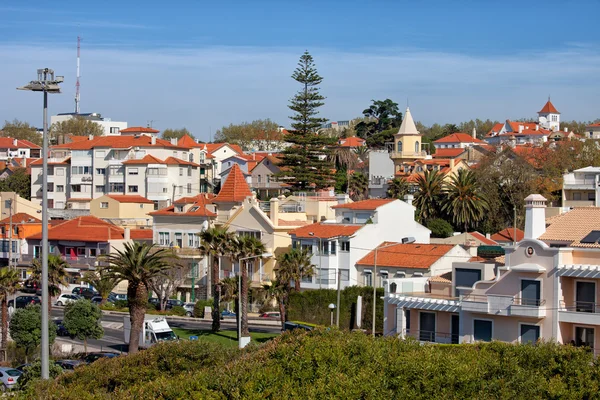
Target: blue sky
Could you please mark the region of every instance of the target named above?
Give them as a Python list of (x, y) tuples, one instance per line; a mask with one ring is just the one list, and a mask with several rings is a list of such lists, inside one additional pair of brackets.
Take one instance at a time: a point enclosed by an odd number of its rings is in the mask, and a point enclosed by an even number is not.
[(130, 125), (146, 125), (151, 119), (156, 129), (185, 126), (202, 139), (224, 125), (268, 117), (285, 126), (289, 126), (287, 103), (298, 87), (290, 77), (299, 56), (306, 48), (311, 52), (324, 79), (321, 89), (327, 100), (320, 114), (333, 121), (357, 117), (372, 99), (392, 98), (404, 108), (408, 98), (414, 117), (426, 123), (458, 122), (472, 118), (497, 119), (533, 117), (550, 94), (563, 119), (591, 120), (599, 117), (600, 32), (595, 28), (600, 7), (597, 1), (362, 1), (253, 1), (161, 1), (43, 2), (0, 1), (0, 74), (0, 120), (18, 118), (41, 126), (40, 100), (30, 93), (13, 90), (35, 76), (35, 69), (46, 66), (65, 76), (62, 95), (51, 96), (50, 113), (72, 112), (75, 80), (76, 36), (82, 35), (81, 94), (82, 112), (99, 112), (116, 120), (127, 120)]

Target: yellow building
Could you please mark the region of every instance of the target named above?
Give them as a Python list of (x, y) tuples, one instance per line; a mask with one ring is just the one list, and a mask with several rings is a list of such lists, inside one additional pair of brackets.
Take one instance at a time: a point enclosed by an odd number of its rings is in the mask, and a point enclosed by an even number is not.
[(94, 216), (111, 222), (116, 225), (126, 227), (147, 226), (151, 226), (152, 222), (152, 218), (147, 214), (154, 211), (154, 202), (139, 195), (105, 195), (98, 198), (92, 199), (90, 203), (90, 213)]
[(0, 219), (2, 219), (9, 216), (11, 212), (11, 204), (12, 206), (12, 214), (14, 215), (19, 213), (23, 213), (35, 216), (41, 215), (41, 205), (35, 203), (25, 199), (16, 193), (14, 192), (0, 192), (0, 212), (2, 216)]
[(418, 160), (425, 159), (427, 153), (421, 150), (422, 144), (422, 135), (417, 129), (411, 114), (409, 108), (407, 107), (403, 120), (398, 132), (395, 135), (394, 144), (394, 148), (390, 155), (394, 163), (395, 168), (395, 172), (398, 172), (401, 164)]

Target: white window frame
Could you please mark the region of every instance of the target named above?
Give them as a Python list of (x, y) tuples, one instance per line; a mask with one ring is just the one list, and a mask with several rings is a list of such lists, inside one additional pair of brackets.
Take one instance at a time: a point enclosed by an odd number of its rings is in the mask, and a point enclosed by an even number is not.
[(109, 203), (107, 202), (101, 202), (100, 204), (100, 208), (103, 209), (108, 209), (109, 207)]

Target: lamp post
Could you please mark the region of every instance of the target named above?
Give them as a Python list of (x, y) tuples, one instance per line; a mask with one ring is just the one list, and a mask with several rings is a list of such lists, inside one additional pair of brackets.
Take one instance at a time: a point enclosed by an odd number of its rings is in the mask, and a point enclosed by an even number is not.
[(8, 199), (9, 207), (9, 231), (8, 240), (9, 246), (8, 251), (9, 255), (8, 262), (8, 267), (11, 268), (12, 266), (12, 244), (13, 226), (13, 222), (12, 215), (13, 217), (12, 208), (12, 199)]
[[(319, 242), (318, 250), (319, 256), (319, 261), (318, 272), (317, 277), (319, 285), (319, 289), (321, 289), (322, 275), (321, 276), (322, 256), (322, 238), (318, 238)], [(314, 237), (314, 232), (308, 232), (309, 236)]]
[(41, 348), (41, 375), (42, 379), (49, 379), (49, 316), (47, 304), (49, 300), (48, 285), (48, 195), (47, 187), (48, 181), (47, 175), (48, 167), (48, 131), (47, 110), (48, 104), (47, 97), (48, 93), (60, 93), (60, 88), (59, 83), (64, 82), (64, 77), (60, 76), (54, 76), (54, 70), (47, 68), (37, 70), (37, 79), (24, 86), (16, 89), (38, 92), (43, 92), (43, 146), (42, 205), (42, 295)]
[(386, 248), (398, 245), (398, 243), (393, 243), (387, 245), (375, 248), (374, 253), (374, 259), (373, 282), (373, 293), (372, 328), (372, 336), (375, 337), (376, 323), (376, 292), (377, 284), (376, 286), (377, 268), (377, 257), (378, 251)]
[(333, 315), (335, 308), (336, 310), (336, 305), (332, 303), (330, 303), (328, 307), (330, 311), (330, 326), (333, 326)]
[(195, 280), (198, 275), (199, 265), (199, 263), (196, 263), (194, 258), (192, 258), (191, 279), (191, 302), (195, 303)]
[(238, 329), (238, 346), (240, 349), (245, 347), (250, 341), (250, 338), (242, 338), (241, 333), (242, 318), (246, 314), (247, 316), (247, 310), (242, 310), (241, 297), (241, 270), (243, 261), (252, 259), (257, 258), (268, 258), (274, 255), (270, 253), (263, 253), (263, 254), (246, 257), (238, 259), (239, 267), (240, 268), (238, 276), (238, 309), (240, 314), (238, 320), (239, 320)]

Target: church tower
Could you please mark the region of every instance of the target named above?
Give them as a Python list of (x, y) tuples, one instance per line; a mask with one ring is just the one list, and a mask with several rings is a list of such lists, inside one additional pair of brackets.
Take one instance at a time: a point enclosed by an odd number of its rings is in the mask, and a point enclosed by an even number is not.
[(538, 113), (538, 119), (540, 127), (554, 131), (560, 131), (560, 113), (554, 106), (551, 102), (549, 97), (547, 102), (544, 106)]
[(408, 107), (407, 108), (402, 123), (394, 138), (394, 148), (391, 153), (391, 157), (396, 167), (396, 172), (401, 164), (425, 158), (425, 153), (421, 151), (422, 141), (422, 135), (417, 129), (412, 116)]

